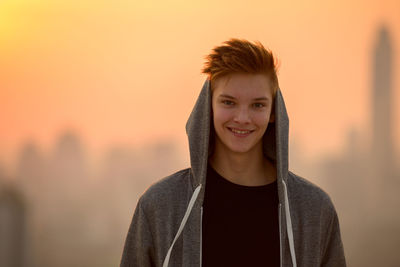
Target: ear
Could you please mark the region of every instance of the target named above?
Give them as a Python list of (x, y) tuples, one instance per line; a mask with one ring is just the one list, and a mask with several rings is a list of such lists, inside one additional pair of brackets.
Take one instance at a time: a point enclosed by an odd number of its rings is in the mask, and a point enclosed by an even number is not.
[(269, 123), (271, 123), (275, 122), (275, 114), (273, 113), (271, 113), (269, 121)]

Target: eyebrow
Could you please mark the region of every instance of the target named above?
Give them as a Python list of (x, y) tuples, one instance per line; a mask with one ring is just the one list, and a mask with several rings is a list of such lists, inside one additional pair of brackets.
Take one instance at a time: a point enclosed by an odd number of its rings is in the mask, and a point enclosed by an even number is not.
[[(268, 101), (270, 100), (266, 97), (261, 97), (253, 99), (255, 101)], [(237, 99), (234, 97), (229, 95), (223, 94), (219, 95), (219, 97), (221, 97), (231, 99)]]

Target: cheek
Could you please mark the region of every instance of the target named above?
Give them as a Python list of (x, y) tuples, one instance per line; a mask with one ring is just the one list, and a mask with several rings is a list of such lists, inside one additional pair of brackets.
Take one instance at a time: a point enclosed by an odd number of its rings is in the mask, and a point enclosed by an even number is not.
[(233, 113), (226, 109), (220, 109), (216, 108), (218, 109), (214, 109), (213, 114), (214, 124), (222, 124), (231, 120), (232, 114)]
[(253, 120), (254, 123), (261, 127), (267, 127), (267, 126), (269, 122), (270, 113), (266, 112), (267, 113), (259, 113), (254, 115)]

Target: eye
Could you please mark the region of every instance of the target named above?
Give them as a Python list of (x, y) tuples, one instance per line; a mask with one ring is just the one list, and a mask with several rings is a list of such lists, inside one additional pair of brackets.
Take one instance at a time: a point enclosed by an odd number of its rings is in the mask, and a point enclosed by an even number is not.
[(261, 108), (265, 107), (265, 104), (263, 103), (255, 103), (254, 102), (253, 107), (257, 108)]
[(221, 102), (225, 105), (230, 106), (234, 105), (234, 102), (229, 100), (222, 100)]

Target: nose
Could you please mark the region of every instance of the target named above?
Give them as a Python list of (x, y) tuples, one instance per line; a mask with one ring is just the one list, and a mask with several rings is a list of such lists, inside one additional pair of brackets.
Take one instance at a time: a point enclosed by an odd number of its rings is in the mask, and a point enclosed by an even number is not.
[(246, 124), (250, 123), (250, 117), (249, 110), (245, 107), (240, 107), (235, 114), (234, 118), (234, 122), (237, 123), (242, 124)]

